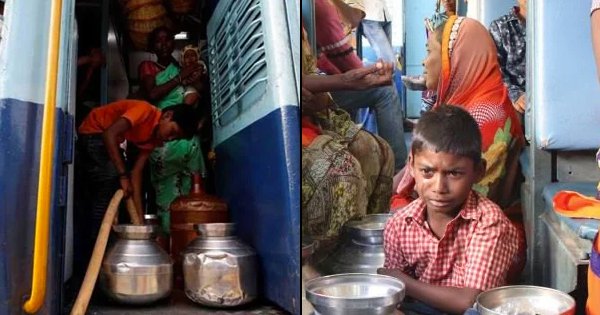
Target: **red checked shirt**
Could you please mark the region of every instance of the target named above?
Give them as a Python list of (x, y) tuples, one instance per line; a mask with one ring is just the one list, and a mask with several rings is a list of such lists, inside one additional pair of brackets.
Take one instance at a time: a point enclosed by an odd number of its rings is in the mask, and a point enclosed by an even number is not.
[(503, 285), (510, 265), (517, 252), (517, 231), (497, 205), (472, 191), (460, 212), (447, 226), (442, 238), (438, 239), (431, 230), (425, 218), (426, 204), (420, 197), (394, 215), (387, 223), (384, 232), (385, 267), (400, 270), (416, 279), (426, 283), (443, 286), (465, 287), (483, 290)]

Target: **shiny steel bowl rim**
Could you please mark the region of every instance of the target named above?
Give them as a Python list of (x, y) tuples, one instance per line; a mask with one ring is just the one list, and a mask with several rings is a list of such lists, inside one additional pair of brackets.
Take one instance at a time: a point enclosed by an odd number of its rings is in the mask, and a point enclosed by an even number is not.
[[(379, 307), (385, 307), (395, 305), (403, 300), (405, 295), (405, 284), (399, 279), (386, 275), (363, 273), (344, 273), (325, 276), (309, 280), (305, 285), (306, 299), (317, 308), (321, 306), (333, 308), (360, 309), (365, 309)], [(358, 297), (354, 298), (344, 297), (333, 297), (313, 292), (311, 291), (317, 284), (330, 281), (334, 284), (343, 283), (334, 281), (337, 279), (345, 279), (351, 280), (362, 277), (370, 283), (375, 285), (382, 281), (391, 286), (397, 286), (398, 290), (395, 294), (388, 296), (365, 298)], [(322, 284), (317, 287), (322, 287)]]
[(235, 223), (202, 223), (192, 225), (200, 237), (227, 237), (234, 236), (235, 228)]
[[(343, 226), (348, 236), (359, 243), (362, 244), (378, 245), (383, 243), (383, 231), (386, 223), (392, 216), (389, 214), (373, 214), (365, 216), (362, 220), (355, 220), (349, 221)], [(366, 228), (365, 225), (368, 224), (382, 224), (380, 228)], [(382, 222), (381, 218), (386, 218), (386, 220)]]
[(129, 224), (119, 224), (113, 226), (113, 231), (118, 234), (120, 238), (124, 239), (135, 240), (146, 240), (152, 238), (158, 231), (158, 226), (154, 224), (145, 224), (141, 225)]
[(551, 288), (531, 285), (509, 285), (495, 288), (482, 292), (477, 296), (476, 301), (477, 310), (480, 312), (486, 312), (484, 314), (494, 314), (501, 315), (501, 314), (490, 309), (486, 306), (484, 306), (480, 303), (480, 299), (500, 291), (511, 289), (515, 289), (519, 290), (524, 289), (531, 289), (540, 290), (551, 293), (556, 294), (565, 298), (571, 303), (571, 308), (575, 309), (576, 305), (575, 299), (568, 294), (559, 290)]

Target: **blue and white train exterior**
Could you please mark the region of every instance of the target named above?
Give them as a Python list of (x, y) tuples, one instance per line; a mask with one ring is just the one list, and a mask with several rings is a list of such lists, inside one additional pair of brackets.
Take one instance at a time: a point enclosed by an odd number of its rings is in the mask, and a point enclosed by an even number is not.
[[(299, 98), (299, 0), (268, 1), (264, 0), (221, 0), (218, 5), (208, 26), (210, 75), (213, 103), (214, 143), (217, 156), (217, 194), (228, 202), (233, 222), (237, 223), (239, 236), (257, 250), (259, 257), (259, 283), (264, 297), (296, 315), (300, 313), (300, 148), (299, 131), (300, 121)], [(0, 49), (0, 314), (23, 314), (23, 304), (31, 289), (33, 247), (40, 154), (41, 123), (44, 104), (45, 73), (48, 48), (51, 1), (25, 0), (7, 0)], [(75, 0), (63, 0), (60, 39), (53, 176), (47, 285), (44, 303), (38, 314), (58, 314), (62, 312), (64, 281), (70, 277), (72, 261), (73, 156), (77, 45), (78, 38), (75, 17)]]

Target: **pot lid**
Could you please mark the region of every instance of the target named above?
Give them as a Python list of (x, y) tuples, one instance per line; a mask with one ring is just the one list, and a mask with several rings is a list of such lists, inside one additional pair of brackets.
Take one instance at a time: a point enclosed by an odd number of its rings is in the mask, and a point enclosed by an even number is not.
[(198, 233), (202, 237), (228, 237), (234, 235), (235, 227), (235, 223), (204, 223), (202, 224), (194, 224), (194, 228)]
[(116, 232), (119, 237), (123, 239), (140, 240), (145, 240), (150, 239), (156, 235), (158, 228), (156, 225), (140, 225), (126, 224), (117, 225), (113, 226), (113, 230)]
[(383, 241), (383, 232), (386, 222), (391, 216), (391, 214), (374, 214), (366, 216), (361, 220), (348, 221), (345, 225), (346, 233), (353, 239), (362, 243), (375, 244), (381, 244)]

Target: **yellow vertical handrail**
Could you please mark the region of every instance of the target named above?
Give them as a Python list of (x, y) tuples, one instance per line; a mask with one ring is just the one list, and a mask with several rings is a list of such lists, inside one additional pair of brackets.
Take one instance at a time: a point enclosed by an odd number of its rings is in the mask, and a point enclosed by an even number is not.
[(37, 312), (42, 306), (45, 299), (47, 275), (48, 246), (50, 218), (53, 160), (55, 129), (55, 119), (56, 97), (58, 70), (62, 4), (62, 0), (53, 0), (51, 6), (51, 13), (46, 76), (45, 93), (41, 139), (40, 162), (39, 171), (37, 205), (34, 243), (32, 281), (30, 297), (23, 306), (24, 311), (30, 314)]

